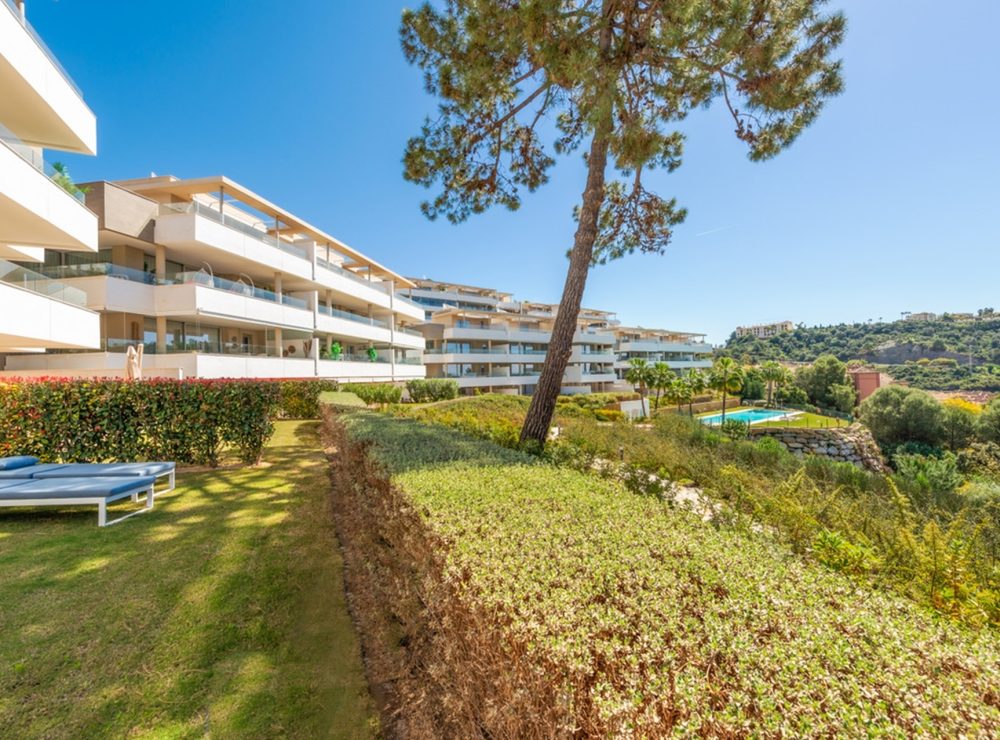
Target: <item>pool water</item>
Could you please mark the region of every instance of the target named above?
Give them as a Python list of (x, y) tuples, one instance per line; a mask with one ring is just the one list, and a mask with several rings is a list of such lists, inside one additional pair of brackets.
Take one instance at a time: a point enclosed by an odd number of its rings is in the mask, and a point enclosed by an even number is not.
[[(745, 422), (751, 424), (772, 420), (781, 419), (789, 415), (789, 412), (779, 410), (767, 409), (746, 409), (741, 411), (726, 412), (725, 419)], [(722, 413), (699, 418), (701, 422), (710, 425), (719, 425), (722, 421)]]

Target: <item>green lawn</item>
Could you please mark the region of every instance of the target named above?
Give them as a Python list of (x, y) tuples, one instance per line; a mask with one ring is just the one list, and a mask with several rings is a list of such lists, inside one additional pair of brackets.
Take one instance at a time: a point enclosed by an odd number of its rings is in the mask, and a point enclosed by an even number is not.
[(0, 510), (0, 725), (5, 737), (276, 737), (366, 737), (377, 733), (377, 722), (362, 667), (359, 644), (345, 605), (341, 561), (329, 514), (329, 483), (316, 422), (279, 422), (262, 466), (178, 474), (178, 489), (157, 499), (154, 510), (103, 530), (96, 527), (96, 510)]
[(342, 391), (325, 391), (320, 394), (320, 402), (340, 406), (365, 407), (366, 403), (354, 393)]

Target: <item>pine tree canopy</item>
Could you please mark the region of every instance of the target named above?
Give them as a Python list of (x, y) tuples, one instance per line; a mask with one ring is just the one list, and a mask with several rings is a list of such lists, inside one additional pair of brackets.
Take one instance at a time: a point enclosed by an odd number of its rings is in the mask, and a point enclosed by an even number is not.
[[(661, 253), (686, 212), (674, 199), (664, 199), (643, 187), (643, 173), (658, 167), (671, 172), (681, 164), (685, 136), (676, 127), (694, 109), (719, 101), (731, 115), (736, 136), (748, 146), (750, 160), (766, 160), (791, 144), (818, 115), (826, 100), (842, 90), (841, 62), (831, 56), (845, 35), (844, 15), (824, 12), (825, 0), (446, 0), (403, 12), (401, 40), (406, 59), (423, 70), (426, 89), (440, 100), (439, 110), (408, 143), (404, 158), (405, 178), (437, 191), (421, 208), (430, 219), (443, 215), (457, 223), (496, 204), (518, 209), (524, 188), (531, 192), (547, 181), (555, 156), (573, 152), (599, 132), (606, 137), (611, 163), (618, 175), (605, 182), (592, 261), (599, 264), (635, 251)], [(540, 135), (543, 131), (554, 132), (549, 150)]]

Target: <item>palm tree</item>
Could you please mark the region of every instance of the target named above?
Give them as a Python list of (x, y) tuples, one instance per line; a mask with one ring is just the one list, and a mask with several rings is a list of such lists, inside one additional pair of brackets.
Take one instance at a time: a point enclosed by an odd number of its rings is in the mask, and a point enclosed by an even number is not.
[(744, 375), (742, 367), (734, 360), (728, 357), (722, 357), (715, 361), (710, 379), (710, 387), (722, 392), (722, 407), (721, 422), (725, 422), (726, 403), (728, 394), (737, 392), (741, 389)]
[(689, 415), (693, 417), (693, 398), (704, 393), (708, 388), (708, 379), (705, 374), (699, 369), (691, 367), (688, 371), (684, 379), (691, 393), (688, 401), (689, 409)]
[(761, 378), (767, 383), (767, 406), (772, 408), (773, 404), (774, 392), (778, 384), (784, 381), (786, 374), (786, 370), (777, 362), (772, 360), (763, 363), (760, 369)]
[(689, 404), (689, 409), (693, 399), (694, 394), (692, 389), (686, 378), (676, 377), (672, 380), (669, 392), (674, 403), (676, 403), (679, 415), (681, 412), (681, 406), (685, 403)]
[(655, 391), (654, 410), (654, 414), (658, 409), (660, 398), (664, 391), (668, 390), (670, 385), (676, 377), (672, 369), (664, 362), (656, 362), (649, 370), (649, 387)]
[(645, 401), (647, 385), (651, 377), (652, 369), (644, 358), (634, 358), (628, 361), (630, 366), (625, 375), (625, 380), (639, 388), (643, 419), (646, 415), (646, 408)]

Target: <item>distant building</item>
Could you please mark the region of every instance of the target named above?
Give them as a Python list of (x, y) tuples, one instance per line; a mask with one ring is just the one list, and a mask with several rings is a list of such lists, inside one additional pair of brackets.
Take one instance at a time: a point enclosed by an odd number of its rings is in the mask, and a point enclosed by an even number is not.
[(910, 313), (905, 319), (909, 321), (932, 321), (937, 319), (938, 317), (935, 313), (929, 312), (917, 312), (915, 313)]
[(736, 333), (737, 337), (752, 336), (759, 338), (768, 338), (776, 336), (783, 333), (790, 332), (795, 328), (791, 321), (783, 321), (769, 324), (763, 324), (744, 327), (742, 326), (736, 328)]
[(859, 370), (850, 373), (857, 395), (857, 402), (860, 403), (870, 396), (877, 390), (885, 384), (882, 381), (883, 376), (880, 372), (872, 370)]

